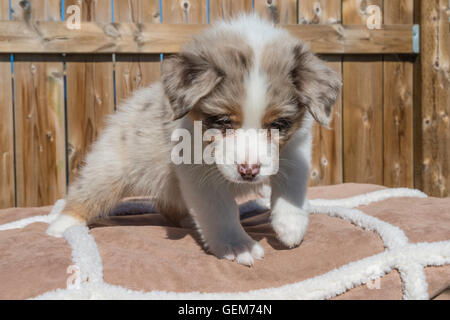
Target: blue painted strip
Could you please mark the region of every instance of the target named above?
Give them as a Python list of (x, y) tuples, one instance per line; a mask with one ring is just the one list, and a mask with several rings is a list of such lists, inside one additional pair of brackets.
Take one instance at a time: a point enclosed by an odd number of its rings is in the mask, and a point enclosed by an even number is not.
[(420, 27), (418, 24), (414, 24), (416, 25), (413, 25), (413, 50), (416, 54), (420, 53)]
[(63, 0), (61, 0), (61, 20), (64, 21), (65, 21), (65, 1)]
[[(13, 76), (14, 72), (14, 55), (12, 54), (10, 54), (11, 68), (11, 73)], [(9, 20), (12, 20), (12, 5), (11, 0), (9, 0)], [(14, 100), (14, 96), (13, 94), (13, 98)]]
[[(163, 4), (162, 0), (159, 0), (159, 9), (160, 19), (160, 23), (163, 23)], [(160, 53), (160, 61), (162, 62), (164, 59), (164, 54), (162, 53)]]
[[(114, 53), (112, 54), (113, 62), (113, 99), (114, 111), (117, 111), (117, 96), (116, 77), (116, 54)], [(114, 0), (111, 0), (110, 4), (111, 6), (111, 22), (115, 23), (115, 21)]]
[(114, 15), (115, 17), (114, 6), (114, 0), (111, 0), (111, 21), (114, 22), (115, 22), (115, 18)]
[(255, 8), (254, 3), (255, 5), (254, 0), (252, 0), (252, 11), (253, 13)]
[[(14, 54), (10, 54), (11, 76), (11, 91), (12, 99), (11, 97), (12, 111), (12, 115), (13, 119), (12, 123), (13, 129), (13, 150), (14, 172), (14, 206), (17, 207), (18, 200), (17, 191), (17, 169), (16, 162), (17, 164), (16, 147), (16, 124), (15, 126), (16, 121), (15, 100), (15, 89), (14, 66)], [(11, 0), (9, 0), (9, 20), (12, 20), (12, 7)]]
[(207, 0), (207, 22), (209, 25), (210, 21), (210, 0)]

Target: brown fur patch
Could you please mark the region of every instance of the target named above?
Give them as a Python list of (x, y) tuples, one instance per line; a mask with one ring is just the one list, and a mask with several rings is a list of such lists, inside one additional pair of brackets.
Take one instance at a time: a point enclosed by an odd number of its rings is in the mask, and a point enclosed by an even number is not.
[(307, 109), (317, 121), (326, 127), (331, 119), (331, 110), (337, 98), (341, 84), (339, 76), (330, 68), (310, 51), (309, 47), (298, 41), (286, 41), (286, 39), (278, 39), (264, 48), (261, 61), (261, 69), (269, 75), (270, 85), (266, 94), (269, 105), (262, 119), (263, 127), (267, 127), (278, 119), (288, 119), (292, 125), (286, 130), (280, 133), (281, 143), (285, 142), (300, 128)]
[[(283, 148), (295, 132), (300, 129), (305, 115), (306, 115), (306, 109), (301, 109), (294, 114), (287, 116), (284, 108), (280, 107), (271, 107), (267, 109), (264, 115), (262, 123), (263, 128), (270, 129), (274, 128), (279, 130), (279, 138), (280, 136), (279, 144), (280, 148)], [(282, 123), (287, 121), (288, 125), (284, 128), (280, 129), (271, 125), (275, 124), (280, 121), (281, 118)]]
[(81, 204), (73, 203), (69, 203), (71, 202), (67, 203), (64, 209), (64, 214), (72, 217), (83, 222), (89, 223), (92, 220), (90, 215), (86, 209)]
[(296, 87), (291, 76), (291, 72), (295, 67), (295, 58), (292, 52), (292, 48), (297, 41), (286, 41), (286, 39), (279, 39), (264, 48), (261, 58), (261, 70), (267, 74), (270, 82), (266, 95), (268, 105), (261, 121), (263, 128), (271, 129), (273, 125), (280, 121), (289, 124), (280, 130), (280, 149), (286, 144), (290, 138), (301, 126), (307, 109), (299, 103)]

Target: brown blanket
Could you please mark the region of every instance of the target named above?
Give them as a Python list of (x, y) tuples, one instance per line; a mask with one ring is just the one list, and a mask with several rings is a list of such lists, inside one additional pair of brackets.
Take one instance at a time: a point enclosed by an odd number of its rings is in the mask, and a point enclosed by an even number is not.
[[(344, 265), (384, 251), (383, 243), (376, 233), (364, 230), (346, 221), (322, 214), (312, 215), (309, 228), (302, 243), (298, 248), (287, 250), (277, 240), (269, 223), (269, 212), (258, 214), (245, 214), (241, 220), (248, 233), (265, 248), (265, 258), (250, 268), (217, 258), (204, 252), (196, 240), (195, 231), (170, 226), (161, 215), (155, 213), (140, 215), (117, 216), (99, 221), (91, 226), (90, 234), (95, 238), (103, 264), (103, 277), (105, 282), (131, 289), (144, 291), (161, 290), (179, 292), (242, 292), (258, 289), (276, 287), (297, 282), (323, 274)], [(67, 268), (72, 265), (71, 248), (64, 239), (56, 239), (45, 235), (47, 224), (37, 222), (20, 229), (0, 231), (0, 299), (20, 299), (31, 298), (52, 290), (65, 287), (68, 277)], [(358, 208), (365, 213), (402, 229), (411, 243), (445, 241), (450, 240), (450, 198), (442, 199), (397, 198), (382, 201)], [(402, 299), (402, 285), (399, 273), (395, 270), (382, 277), (377, 290), (364, 285), (358, 286), (336, 297), (336, 299)], [(347, 184), (343, 185), (310, 188), (309, 198), (338, 199), (383, 189), (383, 187), (371, 185)], [(448, 297), (445, 292), (450, 286), (450, 266), (425, 267), (429, 298)], [(46, 214), (50, 211), (51, 207), (37, 208), (15, 208), (0, 210), (0, 225), (23, 218)]]

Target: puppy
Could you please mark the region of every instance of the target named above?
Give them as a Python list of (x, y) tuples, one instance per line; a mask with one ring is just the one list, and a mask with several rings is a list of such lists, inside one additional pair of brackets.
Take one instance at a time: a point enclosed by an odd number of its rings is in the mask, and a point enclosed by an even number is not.
[[(280, 241), (290, 248), (299, 245), (308, 226), (306, 191), (309, 177), (311, 149), (311, 127), (314, 119), (327, 128), (332, 118), (332, 108), (339, 94), (341, 83), (339, 76), (314, 55), (307, 46), (284, 30), (254, 15), (243, 15), (234, 19), (217, 23), (191, 40), (179, 54), (165, 57), (161, 69), (161, 81), (138, 91), (121, 105), (118, 112), (108, 118), (107, 125), (99, 139), (94, 143), (77, 180), (70, 186), (64, 211), (49, 227), (48, 234), (59, 237), (70, 226), (89, 223), (95, 219), (109, 214), (122, 198), (127, 196), (144, 195), (154, 199), (154, 206), (171, 221), (182, 225), (192, 218), (207, 249), (219, 258), (226, 258), (248, 266), (264, 256), (263, 248), (246, 233), (240, 224), (239, 209), (235, 199), (261, 190), (265, 185), (270, 185), (271, 223)], [(243, 148), (239, 146), (251, 130), (267, 130), (266, 137)], [(237, 155), (238, 160), (209, 163), (188, 160), (208, 152), (214, 159)], [(200, 123), (201, 133), (213, 129), (211, 140), (184, 139), (183, 144), (186, 148), (180, 151), (180, 138), (184, 135), (196, 136)], [(276, 150), (263, 159), (260, 150)], [(231, 140), (238, 142), (229, 146)]]

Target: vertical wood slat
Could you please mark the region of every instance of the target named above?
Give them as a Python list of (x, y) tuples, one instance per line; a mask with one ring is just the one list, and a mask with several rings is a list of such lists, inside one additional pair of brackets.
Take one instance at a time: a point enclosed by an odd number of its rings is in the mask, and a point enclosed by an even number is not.
[[(393, 56), (384, 56), (384, 63), (383, 70), (384, 74), (383, 113), (384, 133), (383, 131), (384, 147), (384, 185), (391, 187), (414, 187), (413, 169), (413, 62), (404, 57)], [(384, 22), (387, 24), (413, 24), (414, 0), (384, 1)]]
[[(345, 56), (343, 70), (344, 87), (343, 94), (343, 122), (344, 182), (383, 184), (383, 97), (383, 84), (382, 80), (383, 74), (383, 65), (382, 58), (378, 56)], [(368, 5), (379, 5), (381, 10), (383, 4), (381, 0), (362, 1), (354, 0), (343, 0), (343, 24), (365, 24), (367, 19), (366, 10)]]
[[(105, 55), (67, 55), (66, 61), (67, 105), (67, 115), (69, 182), (73, 181), (77, 174), (86, 154), (89, 150), (92, 143), (99, 135), (103, 127), (106, 116), (114, 111), (113, 63), (111, 54)], [(82, 21), (111, 22), (112, 12), (111, 1), (89, 1), (65, 0), (65, 11), (71, 5), (80, 5)]]
[(0, 109), (1, 118), (0, 125), (0, 208), (7, 208), (15, 205), (15, 194), (14, 171), (14, 136), (13, 132), (14, 128), (13, 123), (12, 100), (11, 67), (10, 58), (8, 54), (2, 54), (0, 57)]
[(9, 20), (9, 0), (1, 0), (0, 3), (0, 20)]
[[(15, 192), (14, 169), (14, 128), (13, 121), (11, 69), (10, 56), (9, 54), (0, 54), (0, 112), (1, 116), (0, 125), (0, 208), (7, 208), (15, 205)], [(9, 20), (9, 0), (0, 0), (0, 20)]]
[[(125, 99), (130, 96), (133, 91), (141, 87), (147, 86), (160, 78), (160, 55), (144, 54), (116, 54), (115, 72), (116, 84), (116, 101), (118, 105)], [(114, 0), (114, 20), (117, 22), (140, 23), (146, 22), (149, 23), (160, 23), (160, 15), (159, 0), (132, 0), (130, 1)]]
[(430, 195), (444, 197), (450, 196), (450, 75), (450, 24), (449, 20), (450, 10), (448, 0), (421, 0), (421, 27), (422, 31), (421, 48), (421, 72), (422, 76), (421, 83), (421, 105), (418, 111), (421, 115), (421, 123), (415, 123), (416, 129), (421, 131), (415, 137), (420, 137), (420, 141), (415, 141), (416, 165), (415, 175), (416, 185)]
[(312, 0), (304, 1), (300, 0), (298, 3), (298, 18), (300, 24), (331, 24), (340, 23), (342, 18), (341, 16), (342, 2), (341, 0)]
[(260, 16), (279, 24), (297, 24), (297, 0), (274, 0), (270, 1), (254, 1), (254, 11), (258, 13)]
[[(314, 124), (313, 131), (313, 147), (310, 185), (315, 186), (320, 185), (337, 184), (343, 182), (342, 145), (342, 94), (334, 107), (333, 121), (330, 125), (331, 130), (320, 127), (317, 123)], [(306, 1), (299, 1), (298, 9), (299, 23), (306, 24), (331, 24), (341, 22), (341, 0), (323, 0), (319, 1), (315, 0), (308, 0)], [(326, 61), (328, 65), (341, 74), (342, 74), (342, 57), (338, 56), (322, 56), (321, 58)]]
[(167, 0), (163, 2), (163, 9), (162, 7), (164, 23), (183, 23), (187, 24), (191, 23), (200, 24), (205, 24), (208, 22), (207, 19), (208, 12), (207, 11), (207, 0)]
[(281, 25), (286, 24), (297, 24), (296, 1), (288, 0), (279, 0), (277, 1), (273, 0), (270, 4), (266, 1), (255, 1), (254, 12), (258, 14), (268, 20)]
[[(24, 54), (16, 54), (14, 64), (16, 152), (17, 192), (17, 206), (36, 206), (52, 204), (56, 200), (64, 196), (66, 187), (65, 134), (64, 121), (65, 114), (64, 103), (63, 61), (61, 55), (51, 55), (39, 56)], [(48, 0), (26, 1), (12, 0), (13, 19), (29, 19), (31, 29), (35, 20), (60, 20), (60, 0)]]
[(252, 0), (210, 0), (210, 15), (211, 21), (220, 18), (229, 18), (235, 16), (241, 12), (252, 12)]
[[(313, 149), (312, 156), (311, 185), (328, 185), (343, 183), (343, 165), (342, 160), (343, 156), (342, 143), (342, 114), (343, 110), (342, 101), (342, 92), (334, 107), (334, 111), (333, 120), (330, 125), (330, 129), (326, 129), (315, 123), (313, 130)], [(342, 57), (338, 56), (328, 56), (322, 58), (327, 62), (329, 66), (342, 75)]]

